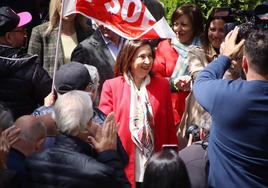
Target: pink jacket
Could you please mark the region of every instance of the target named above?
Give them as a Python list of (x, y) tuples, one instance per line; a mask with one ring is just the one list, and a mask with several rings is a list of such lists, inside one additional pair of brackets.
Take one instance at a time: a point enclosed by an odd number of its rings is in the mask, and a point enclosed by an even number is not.
[[(129, 127), (129, 123), (130, 91), (130, 85), (128, 85), (123, 77), (121, 76), (105, 81), (103, 86), (100, 100), (99, 107), (105, 114), (115, 111), (116, 121), (120, 123), (118, 133), (121, 139), (123, 145), (125, 149), (129, 156), (129, 162), (125, 170), (127, 176), (132, 185), (133, 188), (135, 187), (135, 145), (131, 138)], [(151, 77), (151, 81), (149, 85), (147, 85), (147, 89), (150, 101), (152, 106), (155, 124), (153, 128), (154, 137), (155, 145), (155, 151), (159, 151), (163, 144), (177, 144), (176, 129), (173, 118), (172, 110), (171, 97), (170, 92), (169, 85), (166, 79), (155, 77)]]

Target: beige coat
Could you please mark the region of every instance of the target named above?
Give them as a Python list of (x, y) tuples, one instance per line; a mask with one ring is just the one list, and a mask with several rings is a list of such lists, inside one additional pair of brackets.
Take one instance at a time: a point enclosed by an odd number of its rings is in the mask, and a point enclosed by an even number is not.
[[(208, 129), (211, 123), (211, 119), (209, 114), (200, 105), (196, 100), (193, 94), (193, 92), (192, 92), (187, 96), (186, 100), (185, 109), (177, 134), (179, 138), (181, 145), (182, 149), (186, 144), (185, 138), (184, 140), (186, 131), (190, 124), (195, 124), (200, 126), (201, 127)], [(208, 64), (209, 63), (208, 59), (212, 61), (218, 56), (213, 48), (212, 47), (206, 55), (205, 50), (200, 47), (195, 46), (191, 46), (189, 51), (188, 53), (189, 71), (194, 81), (200, 71), (204, 69)], [(236, 71), (231, 68), (224, 74), (224, 79), (237, 79), (238, 77), (237, 71)]]

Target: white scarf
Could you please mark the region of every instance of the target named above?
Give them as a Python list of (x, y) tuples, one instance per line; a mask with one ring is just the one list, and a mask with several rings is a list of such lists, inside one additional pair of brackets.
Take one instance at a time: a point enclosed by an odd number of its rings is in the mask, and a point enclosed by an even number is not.
[(150, 77), (148, 74), (146, 77), (142, 83), (141, 82), (140, 90), (138, 90), (136, 86), (130, 73), (126, 74), (125, 73), (124, 77), (126, 81), (130, 86), (131, 88), (130, 111), (129, 129), (130, 129), (132, 141), (134, 142), (137, 147), (146, 158), (147, 159), (153, 154), (154, 148), (154, 140), (152, 127), (154, 123), (153, 120), (153, 116), (152, 107), (150, 102), (148, 98), (148, 95), (146, 87), (150, 82)]

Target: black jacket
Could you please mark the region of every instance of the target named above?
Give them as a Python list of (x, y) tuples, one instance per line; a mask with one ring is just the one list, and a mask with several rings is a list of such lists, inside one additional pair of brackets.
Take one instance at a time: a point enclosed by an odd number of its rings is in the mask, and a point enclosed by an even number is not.
[(69, 188), (109, 188), (131, 187), (124, 173), (123, 166), (119, 160), (115, 151), (107, 151), (97, 154), (93, 148), (85, 142), (77, 138), (61, 134), (56, 137), (55, 146), (44, 151), (33, 155), (28, 158), (26, 164), (26, 169), (29, 178), (28, 181), (30, 185), (26, 187), (47, 188), (62, 188), (60, 187)]
[(97, 29), (92, 35), (77, 45), (77, 46), (73, 51), (71, 57), (71, 61), (76, 61), (85, 64), (91, 65), (96, 67), (100, 76), (99, 95), (101, 92), (102, 86), (105, 80), (110, 79), (114, 77), (114, 73), (113, 68), (114, 70), (115, 61), (112, 55), (103, 38), (99, 29)]
[(13, 115), (14, 119), (26, 114), (31, 114), (38, 105), (43, 103), (44, 98), (50, 93), (51, 89), (52, 80), (49, 76), (47, 72), (42, 68), (40, 64), (36, 63), (37, 56), (31, 56), (27, 54), (22, 52), (21, 50), (2, 45), (0, 45), (0, 102), (4, 103), (11, 111)]
[(207, 150), (208, 142), (206, 141), (199, 141), (195, 142), (191, 145), (179, 151), (179, 156), (183, 161), (185, 164), (189, 177), (191, 185), (192, 188), (205, 188), (209, 186), (207, 186), (208, 172), (208, 165)]

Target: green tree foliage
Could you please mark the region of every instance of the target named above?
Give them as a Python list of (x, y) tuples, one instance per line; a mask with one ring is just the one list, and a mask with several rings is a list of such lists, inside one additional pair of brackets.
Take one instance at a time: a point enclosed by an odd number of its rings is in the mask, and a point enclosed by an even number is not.
[(249, 10), (253, 9), (259, 4), (263, 1), (260, 0), (160, 0), (165, 6), (166, 16), (167, 20), (171, 25), (170, 21), (172, 14), (178, 6), (179, 6), (186, 3), (194, 3), (198, 5), (202, 10), (205, 18), (206, 17), (207, 19), (208, 16), (215, 7), (229, 7), (235, 10)]

